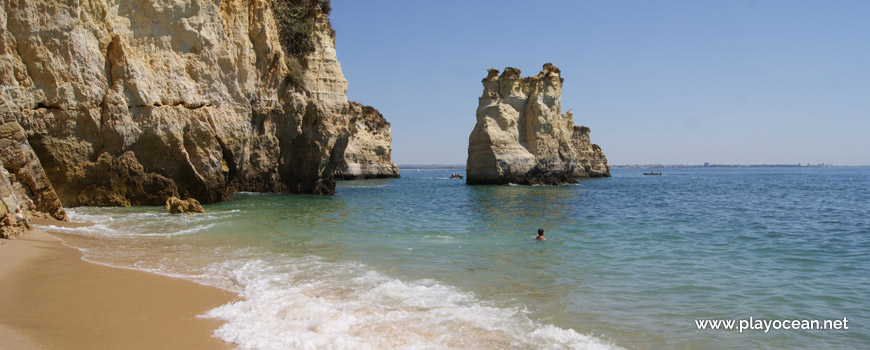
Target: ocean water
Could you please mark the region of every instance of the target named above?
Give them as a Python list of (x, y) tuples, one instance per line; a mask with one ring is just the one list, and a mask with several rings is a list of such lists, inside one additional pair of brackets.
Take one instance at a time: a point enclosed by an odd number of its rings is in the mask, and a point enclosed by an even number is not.
[[(664, 176), (643, 176), (640, 169), (614, 169), (612, 178), (583, 180), (578, 185), (557, 187), (471, 186), (448, 178), (452, 170), (403, 170), (401, 179), (340, 182), (335, 197), (240, 193), (231, 201), (206, 206), (206, 215), (168, 215), (159, 207), (70, 209), (72, 220), (94, 223), (86, 228), (41, 227), (84, 252), (88, 261), (180, 277), (238, 292), (241, 300), (216, 308), (203, 315), (228, 321), (214, 335), (245, 349), (578, 349), (867, 348), (870, 337), (870, 168), (712, 168), (708, 169), (664, 169)], [(849, 330), (698, 330), (695, 319), (750, 319), (848, 319)], [(537, 228), (546, 229), (547, 242), (533, 240)]]

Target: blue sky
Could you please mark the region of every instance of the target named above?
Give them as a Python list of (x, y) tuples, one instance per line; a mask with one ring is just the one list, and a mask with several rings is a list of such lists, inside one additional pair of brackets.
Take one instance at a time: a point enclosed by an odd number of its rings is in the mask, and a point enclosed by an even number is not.
[(331, 20), (337, 32), (337, 55), (349, 83), (348, 98), (377, 107), (393, 125), (393, 160), (400, 164), (464, 164), (483, 78), (488, 68), (518, 67), (525, 76), (537, 74), (546, 61), (560, 67), (564, 80), (562, 107), (573, 110), (575, 123), (592, 128), (592, 141), (602, 146), (611, 164), (699, 164), (704, 162), (736, 164), (785, 163), (831, 163), (841, 165), (870, 165), (870, 1), (473, 1), (333, 0)]

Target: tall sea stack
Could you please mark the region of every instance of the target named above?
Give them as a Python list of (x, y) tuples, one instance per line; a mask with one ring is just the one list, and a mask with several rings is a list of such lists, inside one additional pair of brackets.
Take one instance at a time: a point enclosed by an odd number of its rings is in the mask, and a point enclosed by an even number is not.
[[(71, 2), (52, 0), (4, 0), (0, 10), (0, 118), (20, 127), (60, 200), (65, 206), (92, 205), (103, 206), (162, 205), (167, 197), (195, 198), (204, 203), (227, 200), (237, 191), (332, 194), (336, 169), (345, 161), (345, 150), (359, 128), (358, 120), (366, 120), (367, 109), (346, 100), (347, 82), (336, 58), (334, 33), (328, 18), (329, 0), (152, 0), (148, 1), (114, 0)], [(357, 155), (352, 162), (366, 162)], [(377, 155), (389, 159), (389, 151)]]
[(466, 184), (498, 184), (555, 185), (576, 183), (576, 177), (610, 177), (609, 166), (601, 148), (590, 141), (590, 128), (582, 126), (574, 126), (572, 111), (561, 114), (561, 93), (563, 80), (557, 67), (547, 62), (539, 75), (523, 78), (519, 69), (508, 67), (500, 75), (497, 69), (490, 69), (482, 82), (484, 87), (477, 111), (477, 122), (469, 138)]

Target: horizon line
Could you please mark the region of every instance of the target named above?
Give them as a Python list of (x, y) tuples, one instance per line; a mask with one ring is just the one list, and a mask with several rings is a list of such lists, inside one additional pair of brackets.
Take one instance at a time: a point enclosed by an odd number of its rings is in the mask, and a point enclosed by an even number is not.
[[(842, 165), (823, 163), (810, 164), (798, 163), (793, 164), (785, 163), (780, 163), (740, 164), (673, 164), (651, 163), (649, 164), (622, 164), (610, 165), (611, 168), (629, 168), (652, 167), (672, 168), (687, 167), (713, 168), (730, 167), (870, 167), (870, 165)], [(435, 168), (465, 168), (466, 164), (455, 164), (435, 163), (431, 164), (421, 163), (415, 163), (413, 164), (396, 164), (400, 168), (412, 169)]]

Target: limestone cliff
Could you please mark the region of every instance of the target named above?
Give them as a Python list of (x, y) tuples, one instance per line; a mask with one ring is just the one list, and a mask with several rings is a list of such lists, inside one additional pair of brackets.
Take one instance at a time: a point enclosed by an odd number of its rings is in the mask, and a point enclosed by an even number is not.
[(344, 180), (378, 178), (395, 178), (400, 177), (399, 169), (396, 164), (391, 161), (391, 147), (392, 135), (390, 125), (379, 111), (370, 106), (366, 106), (356, 103), (351, 103), (350, 123), (351, 135), (343, 158), (335, 172), (335, 178)]
[(333, 175), (355, 126), (348, 123), (355, 109), (346, 99), (347, 84), (335, 55), (334, 33), (328, 20), (329, 2), (321, 0), (102, 0), (78, 1), (40, 0), (0, 0), (0, 83), (2, 87), (1, 117), (19, 122), (64, 205), (162, 205), (167, 197), (195, 198), (204, 203), (228, 200), (235, 191), (283, 192), (328, 194), (334, 192)]
[(21, 127), (16, 121), (8, 119), (0, 119), (0, 238), (11, 238), (16, 236), (22, 231), (30, 227), (29, 216), (49, 217), (59, 220), (66, 220), (66, 214), (50, 182), (43, 171), (39, 161), (30, 146)]
[(15, 192), (9, 178), (11, 174), (0, 163), (0, 238), (8, 239), (16, 237), (31, 227), (30, 221), (21, 208), (22, 201)]
[(520, 69), (507, 67), (500, 76), (498, 70), (490, 69), (482, 82), (484, 87), (477, 111), (477, 123), (469, 138), (466, 183), (471, 184), (502, 184), (506, 183), (552, 185), (576, 183), (575, 177), (595, 177), (610, 176), (606, 159), (600, 147), (591, 143), (589, 136), (589, 127), (574, 127), (572, 112), (561, 113), (561, 93), (563, 80), (557, 67), (548, 63), (539, 74), (533, 77), (522, 78)]
[(601, 147), (596, 144), (591, 143), (590, 132), (590, 128), (583, 126), (574, 126), (572, 139), (574, 148), (578, 153), (577, 163), (581, 166), (574, 166), (574, 177), (610, 177), (610, 168)]

